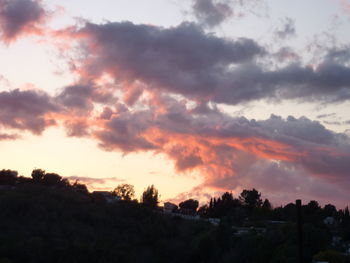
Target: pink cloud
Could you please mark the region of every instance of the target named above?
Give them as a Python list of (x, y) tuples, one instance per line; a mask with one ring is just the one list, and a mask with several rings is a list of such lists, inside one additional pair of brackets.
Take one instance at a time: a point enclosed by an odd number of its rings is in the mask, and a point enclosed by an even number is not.
[(341, 2), (341, 4), (343, 8), (346, 12), (350, 12), (350, 3), (346, 0), (340, 0)]
[(72, 182), (70, 183), (79, 182), (77, 183), (82, 183), (86, 185), (90, 191), (98, 191), (102, 190), (106, 191), (110, 191), (119, 184), (125, 181), (125, 180), (117, 178), (118, 177), (108, 177), (96, 178), (90, 177), (74, 176), (70, 176), (65, 178)]
[[(189, 114), (190, 110), (180, 102), (167, 98), (163, 98), (166, 102), (166, 107), (157, 112), (158, 106), (153, 109), (134, 111), (126, 111), (115, 113), (109, 112), (109, 118), (103, 118), (93, 134), (104, 149), (127, 152), (152, 151), (159, 154), (165, 154), (169, 159), (173, 160), (176, 170), (181, 173), (195, 170), (203, 177), (203, 189), (214, 189), (214, 192), (241, 189), (245, 187), (256, 187), (268, 191), (270, 197), (277, 202), (285, 198), (289, 200), (295, 193), (296, 189), (301, 189), (297, 194), (305, 197), (318, 196), (326, 200), (322, 192), (327, 191), (329, 193), (336, 188), (341, 192), (338, 202), (344, 204), (347, 196), (345, 189), (350, 186), (348, 175), (350, 156), (349, 138), (342, 134), (337, 134), (328, 130), (318, 122), (312, 121), (304, 117), (297, 119), (291, 117), (284, 119), (277, 116), (272, 116), (264, 121), (250, 121), (244, 118), (233, 118), (218, 112), (207, 115)], [(317, 192), (317, 187), (312, 187), (314, 179), (323, 191)], [(285, 190), (280, 186), (285, 182)], [(336, 198), (336, 194), (332, 194), (332, 198)]]
[[(289, 199), (300, 188), (300, 195), (307, 196), (311, 195), (325, 198), (323, 193), (328, 193), (333, 199), (332, 189), (339, 189), (339, 202), (350, 196), (343, 190), (350, 186), (348, 171), (350, 170), (350, 143), (347, 135), (330, 131), (318, 122), (305, 117), (295, 118), (291, 116), (285, 119), (274, 115), (265, 120), (250, 120), (243, 117), (233, 117), (220, 112), (214, 103), (224, 103), (234, 105), (257, 99), (297, 99), (331, 101), (347, 100), (349, 96), (350, 70), (346, 64), (326, 56), (324, 62), (314, 68), (295, 63), (275, 69), (265, 68), (256, 62), (256, 58), (272, 55), (252, 39), (226, 39), (207, 34), (196, 25), (187, 23), (171, 28), (166, 28), (122, 22), (99, 25), (87, 23), (80, 28), (74, 27), (55, 33), (63, 42), (75, 40), (82, 45), (72, 51), (72, 71), (78, 75), (78, 82), (64, 88), (55, 96), (32, 91), (13, 91), (0, 93), (0, 122), (2, 126), (30, 131), (37, 134), (55, 123), (66, 126), (68, 136), (87, 136), (97, 141), (100, 147), (109, 151), (120, 151), (124, 153), (149, 151), (167, 156), (172, 161), (177, 172), (197, 171), (203, 179), (202, 189), (211, 189), (215, 192), (253, 187), (268, 191), (270, 196), (276, 200)], [(66, 47), (68, 52), (72, 46), (69, 42)], [(294, 54), (288, 52), (281, 55), (289, 56)], [(111, 81), (104, 81), (106, 75)], [(298, 61), (297, 55), (292, 61)]]

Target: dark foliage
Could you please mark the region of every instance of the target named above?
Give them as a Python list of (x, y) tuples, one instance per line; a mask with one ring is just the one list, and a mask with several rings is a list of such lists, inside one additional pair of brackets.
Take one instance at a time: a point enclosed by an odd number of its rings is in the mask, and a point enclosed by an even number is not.
[(199, 203), (197, 200), (191, 199), (187, 199), (189, 200), (184, 201), (179, 204), (180, 210), (181, 211), (185, 213), (189, 213), (192, 214), (196, 213)]
[[(238, 199), (233, 197), (231, 193), (224, 193), (220, 198), (212, 198), (209, 204), (198, 208), (198, 201), (190, 199), (180, 203), (180, 211), (187, 209), (202, 216), (203, 220), (192, 221), (161, 213), (157, 207), (159, 195), (157, 189), (152, 185), (145, 190), (140, 203), (132, 199), (133, 187), (128, 185), (120, 194), (126, 193), (122, 201), (109, 203), (102, 195), (89, 193), (85, 185), (77, 182), (72, 184), (59, 175), (38, 169), (32, 171), (32, 178), (18, 176), (16, 171), (0, 170), (0, 263), (35, 262), (63, 262), (68, 263), (93, 262), (143, 262), (177, 262), (212, 263), (216, 262), (265, 263), (297, 262), (297, 240), (295, 220), (296, 208), (293, 203), (273, 209), (268, 199), (262, 201), (260, 193), (256, 190), (244, 190)], [(305, 262), (311, 262), (312, 258), (317, 259), (331, 259), (335, 262), (349, 263), (349, 258), (338, 252), (330, 249), (332, 236), (338, 235), (345, 241), (350, 241), (350, 216), (348, 208), (338, 211), (330, 203), (323, 208), (315, 201), (311, 201), (302, 207), (303, 221)], [(332, 228), (323, 223), (324, 217), (333, 217), (336, 223)], [(220, 223), (216, 226), (204, 220), (211, 217), (220, 218)], [(244, 234), (238, 234), (235, 225), (250, 230)], [(266, 230), (259, 233), (259, 228)]]
[(154, 186), (155, 185), (150, 185), (152, 186), (148, 186), (144, 191), (141, 197), (141, 201), (144, 205), (148, 207), (153, 208), (157, 207), (159, 201), (158, 198), (159, 198), (158, 191)]

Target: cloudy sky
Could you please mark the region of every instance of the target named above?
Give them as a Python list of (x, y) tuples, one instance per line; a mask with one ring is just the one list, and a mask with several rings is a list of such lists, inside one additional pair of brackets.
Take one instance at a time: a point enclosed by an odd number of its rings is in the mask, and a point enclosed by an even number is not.
[(190, 197), (202, 199), (228, 191), (239, 194), (242, 189), (256, 188), (276, 205), (300, 198), (307, 202), (316, 198), (321, 204), (332, 203), (342, 207), (350, 203), (350, 42), (350, 0), (318, 0), (298, 1), (274, 0), (0, 0), (0, 168), (19, 170), (20, 174), (29, 176), (32, 169), (40, 168), (86, 183), (90, 189), (111, 189), (123, 182), (134, 184), (138, 196), (147, 185), (154, 184), (159, 190), (163, 200), (178, 200)]

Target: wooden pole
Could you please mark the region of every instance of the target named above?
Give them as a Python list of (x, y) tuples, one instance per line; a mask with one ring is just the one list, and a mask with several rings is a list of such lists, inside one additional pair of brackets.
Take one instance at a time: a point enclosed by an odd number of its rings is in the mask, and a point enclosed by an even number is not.
[(296, 200), (297, 216), (297, 226), (298, 244), (298, 253), (299, 263), (304, 263), (303, 258), (303, 237), (302, 218), (302, 211), (301, 200), (297, 199), (299, 200)]

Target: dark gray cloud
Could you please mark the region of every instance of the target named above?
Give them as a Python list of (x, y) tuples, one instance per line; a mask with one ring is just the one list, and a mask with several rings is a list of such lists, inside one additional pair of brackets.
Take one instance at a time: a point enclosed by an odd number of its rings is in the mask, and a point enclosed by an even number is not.
[(133, 152), (149, 150), (154, 150), (158, 147), (150, 142), (144, 137), (143, 138), (143, 133), (149, 128), (152, 123), (152, 117), (150, 113), (146, 111), (144, 111), (133, 113), (127, 111), (110, 118), (107, 124), (104, 129), (96, 132), (96, 137), (101, 141), (100, 146), (107, 150), (119, 149), (125, 152)]
[(321, 114), (316, 116), (316, 118), (321, 119), (332, 117), (335, 117), (336, 115), (336, 113), (330, 113), (328, 114)]
[[(190, 23), (184, 23), (176, 27), (166, 29), (154, 26), (140, 25), (135, 25), (129, 22), (123, 22), (119, 23), (109, 23), (102, 25), (88, 23), (80, 32), (90, 35), (91, 44), (97, 45), (96, 63), (90, 64), (88, 69), (90, 74), (98, 74), (105, 70), (117, 76), (128, 78), (136, 78), (140, 77), (148, 82), (154, 82), (156, 85), (159, 81), (170, 86), (175, 86), (183, 84), (187, 86), (191, 85), (195, 85), (192, 75), (205, 78), (204, 74), (210, 71), (219, 71), (222, 66), (233, 64), (242, 63), (264, 53), (264, 50), (253, 40), (242, 38), (235, 40), (222, 39), (211, 35), (205, 34), (200, 27)], [(210, 82), (210, 76), (206, 79)], [(142, 65), (148, 65), (146, 68)], [(158, 71), (158, 75), (154, 74)]]
[(0, 0), (0, 38), (4, 41), (8, 43), (15, 39), (19, 36), (23, 34), (40, 33), (42, 25), (41, 24), (48, 18), (48, 14), (43, 7), (41, 1), (37, 0)]
[(65, 106), (69, 108), (75, 108), (88, 111), (92, 109), (93, 107), (92, 99), (94, 90), (92, 86), (88, 85), (72, 85), (74, 86), (69, 86), (63, 89), (61, 93), (59, 94), (57, 98), (60, 103)]
[(225, 20), (232, 16), (233, 15), (233, 11), (231, 6), (230, 5), (230, 1), (226, 1), (204, 0), (194, 0), (193, 5), (193, 7), (194, 13), (196, 17), (201, 23), (210, 27), (216, 26), (220, 24)]
[(105, 90), (98, 86), (96, 87), (92, 84), (85, 84), (87, 85), (80, 84), (76, 84), (78, 85), (73, 85), (65, 87), (57, 96), (56, 99), (60, 104), (70, 109), (76, 109), (84, 111), (88, 111), (92, 110), (94, 106), (93, 103), (97, 103), (108, 104), (116, 101), (113, 95), (109, 90)]
[(341, 125), (343, 124), (339, 121), (324, 121), (325, 124), (332, 125)]
[(255, 64), (246, 64), (239, 67), (233, 71), (222, 75), (221, 83), (222, 85), (213, 91), (214, 95), (213, 100), (219, 102), (230, 104), (237, 104), (243, 102), (262, 99), (275, 99), (279, 100), (288, 99), (298, 99), (304, 101), (333, 102), (337, 102), (349, 100), (350, 96), (350, 69), (348, 66), (327, 61), (325, 61), (316, 67), (307, 66), (303, 66), (298, 63), (294, 63), (275, 70), (269, 70)]
[[(176, 27), (166, 28), (144, 25), (136, 25), (129, 22), (98, 24), (88, 23), (76, 33), (76, 37), (83, 41), (82, 49), (87, 56), (80, 61), (82, 79), (88, 79), (100, 78), (105, 72), (113, 77), (116, 82), (121, 83), (120, 88), (128, 95), (130, 106), (137, 100), (144, 90), (163, 91), (179, 94), (196, 101), (212, 101), (217, 103), (236, 104), (263, 99), (268, 99), (278, 101), (286, 99), (296, 99), (306, 101), (314, 101), (331, 103), (348, 100), (350, 96), (350, 69), (347, 63), (337, 60), (334, 55), (326, 55), (318, 65), (303, 65), (300, 61), (298, 56), (290, 50), (285, 50), (278, 56), (274, 54), (269, 54), (266, 50), (251, 39), (227, 39), (204, 33), (199, 27), (193, 24), (185, 23)], [(283, 56), (284, 66), (272, 67), (256, 62), (266, 59), (278, 60)], [(135, 80), (143, 85), (142, 90), (138, 89), (134, 90), (133, 84)]]
[(267, 13), (266, 10), (267, 6), (265, 1), (257, 0), (192, 0), (192, 7), (193, 13), (197, 20), (202, 26), (207, 27), (214, 27), (219, 25), (231, 18), (241, 18), (249, 14), (253, 14), (257, 16), (265, 15), (266, 17)]
[(17, 89), (16, 90), (0, 92), (0, 125), (4, 127), (14, 128), (15, 129), (28, 130), (36, 134), (40, 134), (46, 127), (55, 124), (55, 120), (46, 114), (58, 112), (59, 108), (47, 94), (43, 92), (31, 91), (21, 91)]
[(336, 63), (348, 63), (350, 60), (350, 45), (342, 45), (344, 46), (337, 47), (333, 47), (327, 50), (327, 54), (326, 57), (327, 59)]

